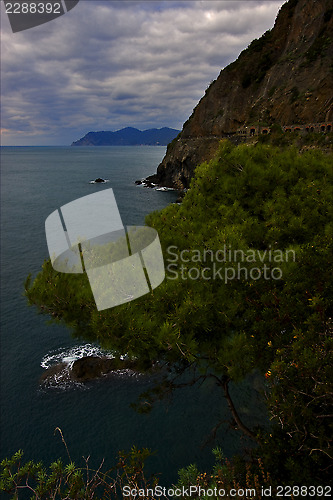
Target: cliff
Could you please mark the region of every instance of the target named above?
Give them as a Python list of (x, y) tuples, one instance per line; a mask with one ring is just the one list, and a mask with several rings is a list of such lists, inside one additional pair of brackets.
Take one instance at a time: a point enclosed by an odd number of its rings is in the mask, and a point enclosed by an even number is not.
[(187, 121), (178, 137), (168, 147), (167, 152), (155, 175), (151, 176), (149, 180), (165, 186), (183, 188), (188, 186), (196, 165), (211, 158), (215, 153), (221, 138), (237, 134), (243, 127), (254, 127), (269, 126), (275, 123), (282, 125), (317, 123), (331, 121), (333, 117), (333, 9), (331, 0), (290, 0), (280, 8), (274, 27), (260, 38), (255, 40), (240, 55), (237, 60), (221, 71), (217, 79), (211, 84)]

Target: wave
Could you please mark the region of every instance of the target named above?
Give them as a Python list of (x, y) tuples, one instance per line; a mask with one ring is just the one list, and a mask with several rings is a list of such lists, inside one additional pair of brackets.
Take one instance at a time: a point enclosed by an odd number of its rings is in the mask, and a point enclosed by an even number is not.
[(161, 187), (155, 187), (155, 190), (158, 191), (175, 191), (175, 189), (173, 188), (167, 187), (163, 187), (163, 186)]

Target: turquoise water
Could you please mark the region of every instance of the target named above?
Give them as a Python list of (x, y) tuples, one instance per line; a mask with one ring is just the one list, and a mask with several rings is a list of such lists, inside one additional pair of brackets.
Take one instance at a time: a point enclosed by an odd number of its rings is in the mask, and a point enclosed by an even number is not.
[[(247, 444), (240, 434), (229, 426), (230, 415), (220, 389), (210, 381), (198, 387), (180, 389), (171, 400), (159, 403), (148, 416), (138, 414), (129, 406), (152, 382), (146, 378), (125, 376), (96, 381), (85, 386), (40, 390), (39, 379), (47, 360), (58, 359), (91, 349), (85, 340), (75, 340), (68, 329), (62, 325), (48, 324), (46, 316), (38, 315), (35, 309), (27, 306), (23, 293), (23, 283), (29, 273), (36, 275), (44, 259), (48, 258), (44, 226), (45, 218), (60, 206), (80, 197), (112, 187), (124, 225), (143, 224), (145, 215), (151, 211), (162, 208), (176, 199), (177, 193), (157, 191), (134, 185), (134, 181), (153, 173), (165, 152), (165, 147), (105, 147), (101, 148), (39, 147), (2, 148), (1, 175), (1, 255), (2, 261), (1, 284), (1, 459), (23, 448), (26, 458), (50, 462), (61, 455), (66, 461), (66, 453), (59, 435), (54, 433), (56, 427), (61, 427), (73, 460), (82, 465), (82, 456), (91, 456), (91, 464), (97, 464), (104, 458), (111, 467), (119, 449), (129, 450), (132, 445), (148, 447), (157, 453), (147, 463), (148, 471), (162, 474), (161, 483), (166, 486), (176, 480), (178, 469), (194, 462), (203, 468), (212, 465), (211, 446), (218, 444), (222, 447), (226, 456), (230, 456)], [(233, 389), (236, 404), (240, 405), (241, 413), (250, 425), (260, 422), (262, 408), (258, 403), (258, 393), (249, 387), (258, 381), (254, 380), (245, 386)], [(215, 442), (205, 445), (212, 429), (221, 418), (226, 422), (220, 428)], [(96, 177), (108, 178), (110, 182), (104, 185), (88, 183)]]

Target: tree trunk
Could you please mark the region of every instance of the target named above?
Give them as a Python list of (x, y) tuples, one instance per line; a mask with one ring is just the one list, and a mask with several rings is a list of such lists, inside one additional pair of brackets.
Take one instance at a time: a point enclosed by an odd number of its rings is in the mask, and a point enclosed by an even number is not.
[(229, 392), (228, 383), (229, 385), (230, 379), (227, 377), (223, 377), (222, 381), (220, 381), (220, 384), (223, 388), (225, 397), (227, 400), (228, 405), (231, 412), (235, 421), (239, 428), (243, 433), (254, 440), (257, 440), (255, 435), (241, 420), (239, 416), (231, 398)]

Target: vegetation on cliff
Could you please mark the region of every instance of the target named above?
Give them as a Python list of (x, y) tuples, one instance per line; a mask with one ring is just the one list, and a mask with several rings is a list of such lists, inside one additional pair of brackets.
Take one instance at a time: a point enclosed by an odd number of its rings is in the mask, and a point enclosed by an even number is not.
[[(181, 205), (174, 204), (147, 217), (147, 223), (158, 231), (164, 253), (167, 277), (151, 294), (113, 309), (97, 312), (86, 276), (56, 273), (48, 260), (34, 281), (27, 279), (26, 294), (30, 303), (37, 305), (40, 311), (68, 324), (76, 335), (96, 340), (105, 348), (121, 355), (125, 353), (138, 359), (142, 367), (149, 367), (156, 359), (169, 370), (167, 377), (137, 405), (143, 411), (148, 410), (155, 399), (177, 388), (180, 373), (186, 374), (190, 384), (211, 376), (221, 388), (221, 395), (226, 397), (237, 427), (258, 443), (250, 465), (240, 462), (238, 473), (245, 482), (248, 466), (255, 476), (258, 472), (258, 458), (272, 484), (321, 484), (330, 474), (332, 425), (330, 411), (332, 403), (332, 227), (332, 155), (313, 148), (301, 153), (294, 147), (280, 149), (269, 144), (244, 144), (237, 147), (223, 140), (215, 159), (198, 167), (190, 188)], [(265, 397), (272, 422), (270, 429), (250, 429), (248, 423), (241, 420), (228, 392), (229, 383), (240, 381), (254, 370), (259, 370), (266, 379), (267, 393)]]

